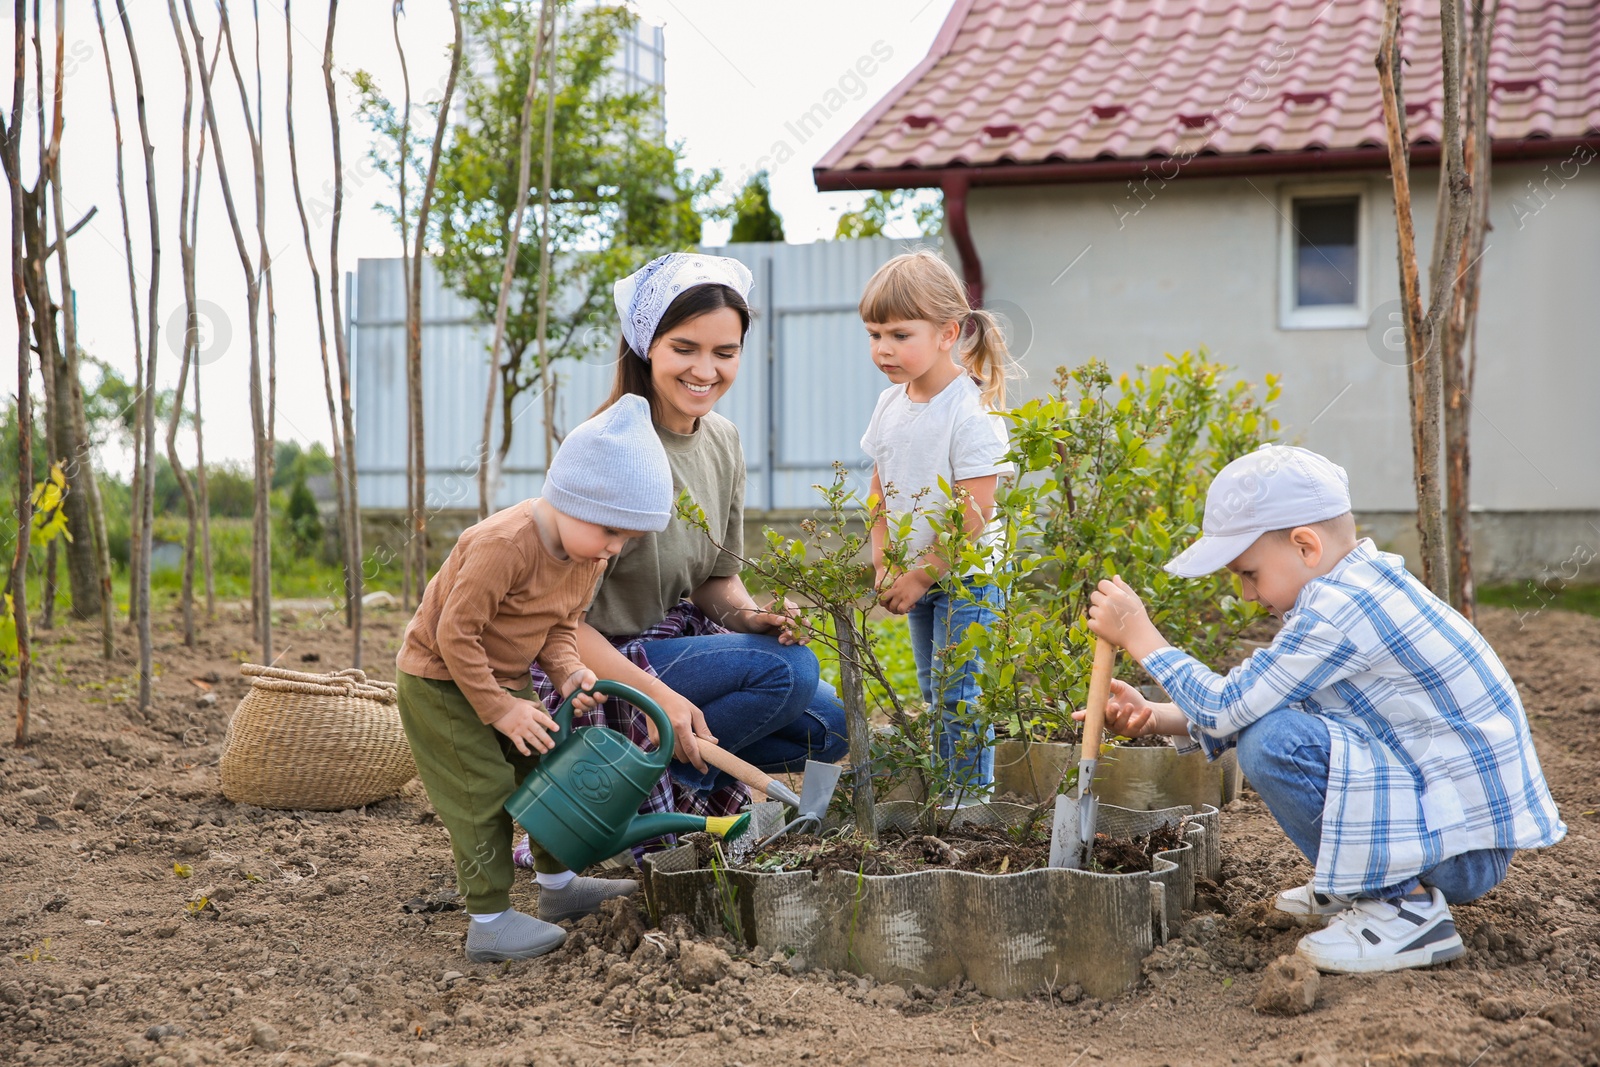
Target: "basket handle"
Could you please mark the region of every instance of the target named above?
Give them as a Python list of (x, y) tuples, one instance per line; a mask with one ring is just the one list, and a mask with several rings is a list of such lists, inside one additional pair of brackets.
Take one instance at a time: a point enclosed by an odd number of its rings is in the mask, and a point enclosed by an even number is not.
[(244, 662), (240, 667), (241, 673), (252, 678), (252, 686), (274, 691), (295, 692), (311, 695), (346, 696), (359, 696), (390, 704), (397, 702), (397, 686), (393, 683), (367, 680), (364, 672), (354, 667), (325, 674), (314, 674)]

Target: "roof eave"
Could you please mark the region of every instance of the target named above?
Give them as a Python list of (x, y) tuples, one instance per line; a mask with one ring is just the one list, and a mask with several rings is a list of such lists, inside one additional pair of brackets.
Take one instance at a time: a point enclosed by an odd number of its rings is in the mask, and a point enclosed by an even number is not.
[[(1365, 148), (1193, 156), (1185, 160), (1170, 156), (1062, 162), (880, 169), (830, 169), (819, 165), (813, 171), (815, 188), (821, 192), (940, 187), (957, 176), (973, 187), (1070, 184), (1154, 177), (1169, 181), (1181, 176), (1227, 176), (1314, 171), (1388, 170), (1388, 148), (1378, 146)], [(1582, 147), (1600, 151), (1600, 135), (1592, 134), (1583, 137), (1543, 138), (1494, 142), (1493, 157), (1497, 162), (1563, 157)], [(1437, 164), (1440, 153), (1438, 144), (1420, 144), (1411, 149), (1412, 164)]]

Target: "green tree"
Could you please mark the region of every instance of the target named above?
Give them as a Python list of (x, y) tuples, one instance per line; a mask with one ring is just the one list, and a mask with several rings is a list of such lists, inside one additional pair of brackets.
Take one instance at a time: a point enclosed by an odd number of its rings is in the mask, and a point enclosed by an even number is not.
[(878, 190), (870, 193), (860, 209), (842, 214), (837, 223), (835, 235), (836, 239), (853, 239), (887, 235), (886, 229), (912, 222), (924, 239), (935, 239), (942, 233), (944, 222), (943, 196), (936, 191), (901, 189), (897, 190)]
[[(538, 247), (543, 233), (551, 249), (548, 361), (581, 356), (614, 344), (615, 330), (591, 330), (611, 321), (611, 284), (658, 254), (697, 245), (703, 218), (697, 205), (715, 189), (721, 174), (696, 175), (681, 166), (682, 146), (664, 142), (659, 93), (623, 85), (612, 64), (636, 17), (622, 6), (596, 6), (573, 10), (570, 0), (561, 0), (552, 80), (541, 79), (532, 114), (545, 114), (547, 84), (555, 85), (549, 219), (540, 219), (540, 175), (535, 167), (509, 305), (501, 383), (501, 458), (509, 449), (520, 397), (542, 380), (538, 357)], [(473, 0), (463, 6), (464, 31), (474, 48), (474, 61), (463, 66), (457, 91), (465, 113), (444, 151), (427, 241), (444, 283), (473, 304), (483, 321), (493, 320), (517, 190), (518, 132), (538, 23), (537, 3)], [(397, 112), (364, 74), (356, 76), (365, 119), (375, 134), (372, 161), (392, 181), (398, 176)], [(379, 204), (399, 224), (393, 204)]]
[(294, 481), (286, 506), (286, 516), (290, 537), (294, 543), (296, 557), (308, 556), (322, 541), (324, 531), (316, 501), (302, 476)]
[(769, 175), (765, 170), (751, 177), (734, 203), (735, 216), (730, 238), (732, 243), (759, 242), (780, 242), (786, 240), (781, 217), (771, 204)]

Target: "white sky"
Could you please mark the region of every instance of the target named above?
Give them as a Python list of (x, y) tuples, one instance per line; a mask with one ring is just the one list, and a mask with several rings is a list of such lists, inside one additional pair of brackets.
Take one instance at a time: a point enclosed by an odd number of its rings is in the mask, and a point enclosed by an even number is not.
[[(770, 168), (774, 202), (791, 243), (831, 238), (838, 213), (859, 205), (860, 195), (816, 193), (810, 167), (924, 56), (954, 0), (814, 0), (802, 9), (745, 0), (634, 0), (642, 16), (665, 27), (667, 136), (685, 143), (686, 165), (698, 172), (721, 167), (729, 196), (755, 169)], [(315, 250), (326, 283), (332, 159), (320, 67), (327, 7), (316, 0), (291, 1), (292, 24), (285, 23), (283, 0), (261, 0), (268, 242), (273, 255), (277, 313), (278, 437), (306, 442), (330, 439), (310, 279), (288, 169), (284, 100), (286, 25), (294, 62), (296, 148)], [(81, 344), (132, 379), (135, 359), (122, 231), (115, 185), (114, 135), (103, 55), (89, 0), (66, 4), (63, 164), (63, 201), (69, 227), (93, 206), (98, 212), (69, 244)], [(172, 349), (182, 323), (183, 301), (177, 234), (183, 76), (163, 0), (126, 0), (140, 54), (155, 160), (161, 231), (158, 385), (176, 384), (177, 361)], [(242, 269), (208, 149), (198, 252), (198, 296), (222, 308), (232, 340), (203, 365), (207, 459), (249, 461), (252, 440), (248, 404), (248, 339)], [(400, 236), (371, 205), (391, 193), (364, 163), (369, 134), (356, 118), (348, 77), (340, 77), (345, 205), (341, 230), (341, 269), (352, 272), (359, 258), (400, 255)], [(123, 130), (124, 156), (141, 321), (145, 315), (150, 257), (145, 187), (131, 76), (114, 2), (104, 2)], [(392, 99), (402, 95), (387, 2), (343, 0), (334, 50), (337, 71), (369, 70)], [(414, 97), (436, 96), (443, 87), (452, 28), (445, 3), (411, 2), (401, 25)], [(225, 53), (214, 87), (228, 170), (252, 260), (257, 259), (248, 147), (239, 99)], [(254, 94), (250, 5), (237, 0), (230, 7), (239, 61)], [(0, 313), (0, 390), (15, 393), (16, 319)], [(834, 111), (826, 126), (802, 139), (787, 125), (819, 103)], [(31, 42), (23, 173), (36, 173)], [(5, 113), (9, 116), (11, 5), (0, 16)], [(208, 47), (215, 40), (216, 10), (211, 0), (193, 0)], [(125, 475), (132, 460), (113, 444), (102, 451), (105, 462)], [(46, 95), (52, 90), (53, 39), (45, 38)], [(727, 223), (707, 225), (706, 242), (726, 240)], [(793, 154), (783, 163), (772, 159), (782, 143)], [(864, 56), (873, 74), (861, 78), (857, 68)], [(47, 32), (54, 33), (49, 4), (44, 4)], [(260, 336), (265, 360), (265, 310)]]

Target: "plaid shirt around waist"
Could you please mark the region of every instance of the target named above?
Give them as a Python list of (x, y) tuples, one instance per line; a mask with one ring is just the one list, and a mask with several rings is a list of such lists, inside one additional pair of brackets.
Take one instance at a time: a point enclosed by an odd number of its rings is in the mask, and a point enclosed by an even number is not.
[(1496, 655), (1476, 629), (1405, 570), (1401, 557), (1380, 552), (1365, 538), (1332, 572), (1307, 584), (1274, 641), (1223, 677), (1176, 648), (1164, 647), (1146, 657), (1143, 664), (1189, 719), (1192, 742), (1213, 758), (1235, 743), (1240, 730), (1283, 707), (1318, 715), (1330, 734), (1330, 768), (1314, 888), (1323, 893), (1369, 896), (1431, 869), (1448, 857), (1477, 849), (1544, 847), (1558, 842), (1567, 832), (1545, 782), (1516, 687)]

